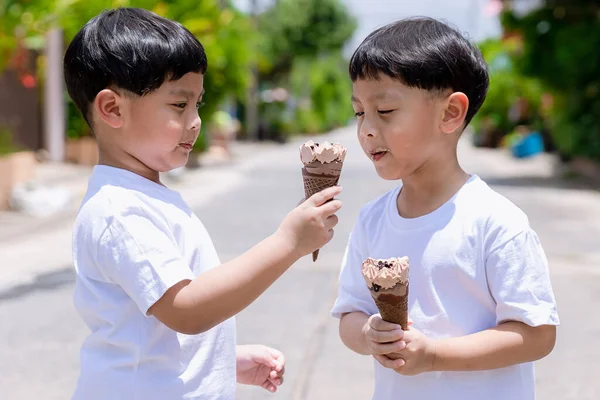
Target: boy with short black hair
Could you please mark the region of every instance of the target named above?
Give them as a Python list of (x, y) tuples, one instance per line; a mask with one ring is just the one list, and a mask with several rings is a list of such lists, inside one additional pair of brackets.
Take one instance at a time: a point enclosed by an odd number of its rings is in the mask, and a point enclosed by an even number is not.
[[(559, 322), (546, 259), (538, 238), (522, 211), (475, 175), (466, 173), (459, 164), (456, 151), (459, 137), (485, 100), (489, 80), (486, 65), (479, 51), (452, 27), (430, 18), (412, 18), (393, 23), (371, 33), (352, 56), (349, 69), (353, 85), (353, 104), (358, 120), (358, 139), (367, 156), (372, 160), (379, 176), (387, 180), (402, 179), (402, 185), (363, 207), (350, 237), (340, 276), (339, 293), (331, 314), (340, 319), (340, 337), (347, 347), (360, 354), (371, 355), (376, 359), (374, 400), (393, 400), (401, 398), (475, 400), (535, 399), (533, 362), (549, 354), (555, 345), (556, 326)], [(361, 273), (361, 265), (367, 258), (386, 259), (404, 256), (410, 259), (409, 316), (413, 323), (407, 330), (382, 320)]]
[(74, 225), (73, 250), (76, 279), (74, 298), (76, 308), (91, 331), (81, 348), (81, 371), (74, 397), (78, 400), (142, 400), (189, 399), (234, 400), (236, 382), (261, 386), (273, 393), (282, 382), (285, 362), (281, 352), (264, 346), (236, 346), (234, 316), (257, 298), (298, 259), (321, 247), (331, 239), (341, 201), (333, 199), (342, 189), (335, 187), (315, 195), (289, 213), (275, 233), (238, 258), (221, 265), (208, 232), (179, 194), (167, 188), (160, 181), (158, 174), (185, 165), (199, 133), (201, 123), (197, 110), (203, 99), (203, 80), (207, 65), (206, 55), (200, 42), (181, 25), (141, 9), (123, 8), (104, 12), (88, 22), (74, 38), (65, 55), (64, 70), (68, 91), (93, 130), (99, 146), (99, 161), (90, 178), (88, 190)]

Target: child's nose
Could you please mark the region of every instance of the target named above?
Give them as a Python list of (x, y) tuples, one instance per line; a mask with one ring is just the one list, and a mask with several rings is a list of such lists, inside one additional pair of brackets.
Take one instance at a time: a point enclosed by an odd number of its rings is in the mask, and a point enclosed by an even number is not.
[(377, 129), (374, 124), (371, 123), (365, 118), (363, 122), (359, 126), (359, 135), (364, 138), (372, 138), (377, 136)]
[(189, 129), (193, 131), (195, 131), (200, 130), (202, 121), (201, 122), (201, 118), (196, 114), (197, 115), (193, 118)]

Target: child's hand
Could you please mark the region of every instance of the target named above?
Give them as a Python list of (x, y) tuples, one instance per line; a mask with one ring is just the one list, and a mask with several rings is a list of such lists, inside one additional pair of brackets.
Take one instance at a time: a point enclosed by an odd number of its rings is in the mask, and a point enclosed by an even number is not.
[(261, 345), (246, 345), (242, 346), (237, 346), (236, 362), (237, 382), (241, 384), (260, 386), (271, 392), (276, 392), (278, 386), (283, 383), (283, 376), (285, 372), (285, 359), (282, 353), (278, 350)]
[(368, 320), (363, 329), (363, 333), (366, 339), (368, 348), (373, 356), (383, 356), (387, 354), (395, 353), (404, 349), (406, 345), (403, 339), (405, 333), (399, 325), (390, 323), (383, 320), (379, 314), (373, 314)]
[(330, 241), (333, 236), (333, 228), (338, 224), (338, 218), (335, 214), (341, 207), (342, 204), (340, 200), (331, 200), (336, 196), (340, 194), (342, 189), (336, 186), (324, 190), (314, 195), (302, 203), (288, 214), (280, 226), (277, 233), (283, 240), (293, 248), (295, 253), (300, 257), (311, 253), (316, 250), (321, 248)]
[(392, 369), (399, 374), (408, 376), (426, 372), (432, 371), (435, 357), (435, 344), (433, 340), (428, 338), (421, 332), (409, 326), (408, 330), (403, 332), (403, 342), (406, 344), (402, 350), (382, 355), (378, 354), (374, 354), (374, 358), (384, 367)]

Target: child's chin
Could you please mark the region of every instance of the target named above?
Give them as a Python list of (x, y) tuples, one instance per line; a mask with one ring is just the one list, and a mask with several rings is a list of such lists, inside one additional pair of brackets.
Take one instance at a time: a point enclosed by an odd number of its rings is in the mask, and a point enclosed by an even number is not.
[(377, 173), (379, 177), (385, 180), (393, 181), (395, 180), (399, 180), (403, 178), (403, 174), (400, 173), (400, 171), (392, 171), (384, 169), (380, 169), (376, 168)]
[(168, 173), (179, 169), (185, 166), (187, 164), (185, 163), (170, 163), (172, 164), (155, 169), (156, 172), (163, 173)]
[(166, 169), (168, 170), (160, 172), (167, 172), (181, 168), (186, 166), (189, 160), (189, 153), (184, 156), (178, 156), (176, 160), (172, 160), (168, 167)]
[(171, 167), (164, 171), (159, 171), (162, 172), (170, 172), (176, 170), (177, 170), (186, 166), (187, 162), (183, 162), (185, 163), (178, 163), (171, 166)]

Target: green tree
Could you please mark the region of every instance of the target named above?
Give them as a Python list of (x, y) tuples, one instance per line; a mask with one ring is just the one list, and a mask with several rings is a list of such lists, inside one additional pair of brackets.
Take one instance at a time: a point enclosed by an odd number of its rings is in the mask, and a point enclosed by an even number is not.
[[(48, 30), (54, 27), (63, 29), (66, 43), (68, 43), (87, 21), (105, 9), (120, 7), (138, 7), (150, 10), (158, 14), (180, 22), (190, 30), (202, 43), (207, 53), (209, 64), (209, 68), (205, 77), (206, 105), (201, 111), (202, 118), (208, 121), (227, 96), (243, 96), (249, 79), (249, 66), (254, 55), (250, 50), (251, 41), (254, 37), (248, 17), (222, 1), (215, 0), (36, 0), (1, 0), (0, 14), (3, 23), (0, 29), (0, 48), (7, 57), (18, 48), (18, 43), (27, 41), (43, 47), (43, 37)], [(79, 129), (83, 126), (71, 103), (70, 108), (70, 126)], [(76, 136), (82, 132), (71, 132)]]
[(600, 6), (598, 1), (570, 0), (547, 0), (544, 6), (520, 17), (509, 11), (505, 12), (502, 17), (503, 28), (510, 33), (516, 33), (522, 37), (522, 52), (516, 59), (516, 64), (524, 74), (538, 78), (544, 85), (552, 90), (556, 99), (553, 111), (549, 116), (555, 141), (562, 153), (569, 155), (582, 155), (600, 160), (600, 51), (600, 22), (599, 18)]
[(357, 25), (354, 17), (350, 15), (340, 0), (279, 0), (269, 9), (259, 16), (259, 30), (262, 36), (261, 55), (261, 71), (265, 77), (269, 78), (281, 75), (286, 76), (290, 71), (296, 58), (313, 58), (333, 52), (338, 52), (351, 37)]
[(296, 106), (290, 113), (284, 112), (283, 105), (268, 105), (264, 107), (263, 118), (267, 119), (271, 129), (292, 132), (318, 133), (339, 126), (346, 122), (351, 114), (351, 85), (347, 71), (347, 62), (342, 55), (342, 48), (351, 37), (356, 27), (356, 21), (340, 0), (280, 0), (258, 17), (258, 27), (261, 35), (259, 45), (259, 77), (263, 87), (281, 86), (289, 89)]
[[(520, 97), (526, 100), (534, 117), (540, 107), (540, 101), (544, 89), (540, 81), (536, 78), (523, 75), (519, 69), (515, 67), (514, 56), (520, 49), (519, 39), (514, 38), (505, 39), (488, 39), (478, 44), (483, 56), (487, 63), (490, 76), (490, 83), (486, 99), (473, 121), (473, 126), (479, 134), (484, 135), (482, 142), (493, 147), (499, 144), (498, 141), (506, 134), (510, 133), (516, 126), (516, 122), (509, 119), (509, 110)], [(540, 126), (530, 126), (537, 130)]]

